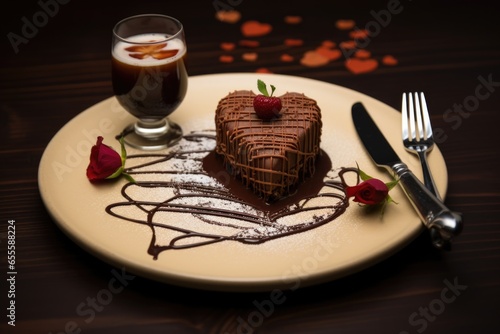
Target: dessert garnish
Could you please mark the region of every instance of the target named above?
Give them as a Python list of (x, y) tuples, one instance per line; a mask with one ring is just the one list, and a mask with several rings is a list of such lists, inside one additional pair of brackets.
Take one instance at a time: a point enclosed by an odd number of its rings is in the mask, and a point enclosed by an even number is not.
[(262, 80), (257, 81), (258, 90), (262, 93), (257, 95), (256, 95), (253, 101), (253, 106), (256, 113), (258, 117), (264, 120), (271, 120), (272, 118), (279, 117), (279, 114), (282, 108), (282, 103), (280, 98), (272, 96), (276, 88), (276, 87), (270, 84), (271, 90), (271, 94), (269, 94), (266, 85)]
[(125, 50), (131, 52), (128, 56), (138, 59), (144, 59), (150, 57), (159, 60), (169, 58), (174, 56), (178, 53), (178, 49), (166, 50), (162, 49), (167, 46), (167, 43), (160, 43), (162, 44), (142, 45), (136, 45), (125, 48)]
[[(392, 202), (398, 204), (389, 196), (389, 191), (396, 186), (399, 180), (394, 180), (386, 183), (378, 179), (371, 177), (361, 170), (359, 166), (356, 168), (344, 168), (339, 172), (339, 176), (344, 187), (347, 198), (354, 197), (353, 201), (365, 206), (374, 207), (381, 207), (381, 215), (383, 215), (386, 205)], [(348, 186), (343, 175), (348, 172), (353, 172), (357, 174), (357, 181), (355, 186)]]
[(123, 138), (120, 139), (121, 149), (121, 155), (117, 153), (114, 149), (107, 145), (103, 144), (103, 136), (98, 136), (96, 143), (91, 149), (90, 162), (86, 171), (87, 177), (91, 182), (95, 182), (103, 180), (116, 178), (122, 175), (130, 182), (135, 182), (133, 178), (128, 174), (124, 172), (127, 153), (124, 144)]

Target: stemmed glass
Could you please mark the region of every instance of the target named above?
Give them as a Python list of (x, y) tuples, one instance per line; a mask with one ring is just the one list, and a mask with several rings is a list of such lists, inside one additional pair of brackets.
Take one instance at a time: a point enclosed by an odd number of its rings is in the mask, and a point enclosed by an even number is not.
[(114, 93), (119, 102), (127, 111), (138, 119), (136, 123), (129, 126), (122, 133), (125, 143), (133, 147), (146, 150), (156, 150), (170, 146), (181, 138), (182, 130), (178, 125), (170, 121), (167, 116), (174, 112), (183, 100), (186, 94), (188, 78), (185, 62), (185, 58), (187, 49), (182, 24), (175, 18), (157, 14), (146, 14), (134, 16), (124, 19), (116, 24), (113, 30), (112, 47), (112, 79)]

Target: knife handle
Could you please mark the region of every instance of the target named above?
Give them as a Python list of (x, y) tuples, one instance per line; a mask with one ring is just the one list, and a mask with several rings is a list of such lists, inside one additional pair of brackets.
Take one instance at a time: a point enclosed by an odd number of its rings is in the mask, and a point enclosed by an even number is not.
[(410, 201), (424, 224), (430, 232), (433, 244), (437, 248), (441, 249), (451, 241), (453, 237), (461, 233), (463, 227), (461, 214), (450, 210), (434, 195), (427, 189), (424, 185), (408, 168), (406, 164), (402, 163), (398, 163), (391, 167), (393, 173), (399, 178), (399, 182)]

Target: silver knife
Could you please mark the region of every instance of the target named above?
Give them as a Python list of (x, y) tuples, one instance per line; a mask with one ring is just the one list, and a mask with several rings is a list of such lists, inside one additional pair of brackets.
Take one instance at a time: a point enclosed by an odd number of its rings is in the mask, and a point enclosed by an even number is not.
[(362, 103), (358, 102), (352, 106), (352, 118), (358, 134), (367, 151), (377, 166), (385, 168), (397, 178), (399, 178), (399, 184), (403, 189), (420, 218), (430, 232), (433, 245), (439, 249), (449, 245), (450, 241), (456, 236), (461, 233), (463, 227), (461, 214), (450, 210), (426, 188), (401, 160), (397, 155), (368, 113)]

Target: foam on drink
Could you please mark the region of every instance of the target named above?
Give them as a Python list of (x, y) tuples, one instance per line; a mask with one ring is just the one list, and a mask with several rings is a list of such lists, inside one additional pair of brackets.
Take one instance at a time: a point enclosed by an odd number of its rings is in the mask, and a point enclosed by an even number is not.
[[(183, 57), (186, 52), (186, 48), (182, 40), (177, 38), (165, 41), (169, 36), (164, 34), (151, 33), (147, 34), (136, 35), (126, 38), (130, 43), (123, 41), (119, 41), (114, 47), (112, 51), (112, 56), (117, 60), (123, 63), (133, 66), (138, 66), (142, 67), (149, 66), (156, 66), (174, 62)], [(166, 43), (167, 45), (160, 50), (179, 50), (175, 56), (163, 59), (156, 59), (150, 56), (143, 59), (138, 59), (129, 55), (136, 52), (124, 50), (129, 47), (140, 45), (140, 43), (147, 43), (151, 45)]]

